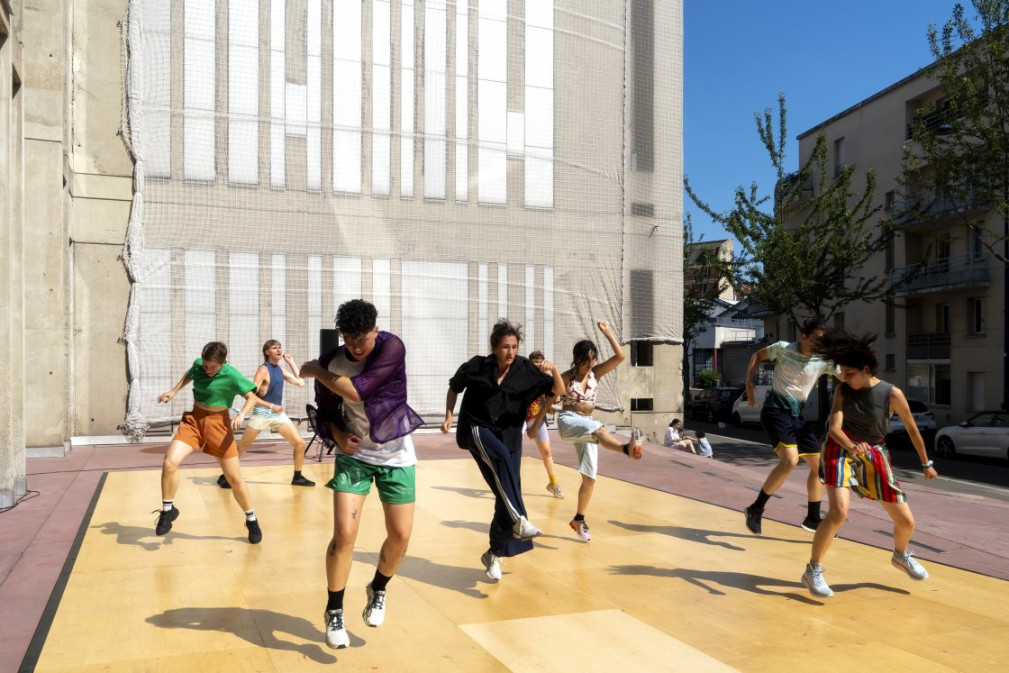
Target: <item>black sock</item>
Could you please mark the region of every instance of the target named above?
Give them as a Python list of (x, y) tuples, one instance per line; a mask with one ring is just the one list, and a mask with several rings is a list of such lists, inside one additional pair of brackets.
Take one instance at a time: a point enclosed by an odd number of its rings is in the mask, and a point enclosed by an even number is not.
[(628, 443), (623, 446), (622, 450), (625, 455), (629, 455), (630, 443)]
[(752, 506), (752, 508), (761, 511), (763, 511), (767, 502), (771, 496), (765, 492), (762, 488)]
[(821, 505), (821, 501), (809, 501), (807, 504), (808, 510), (808, 514), (809, 518), (813, 520), (817, 520), (821, 519), (820, 511)]
[(584, 515), (580, 513), (576, 513), (575, 517), (574, 515), (574, 520), (576, 521), (583, 522), (584, 520)]
[(328, 591), (327, 611), (342, 610), (343, 606), (344, 590), (337, 591)]
[(295, 470), (294, 473), (294, 478), (297, 479), (302, 477), (302, 472), (299, 470)]
[(374, 577), (371, 583), (372, 591), (384, 591), (388, 583), (391, 579), (391, 576), (385, 576), (376, 569)]

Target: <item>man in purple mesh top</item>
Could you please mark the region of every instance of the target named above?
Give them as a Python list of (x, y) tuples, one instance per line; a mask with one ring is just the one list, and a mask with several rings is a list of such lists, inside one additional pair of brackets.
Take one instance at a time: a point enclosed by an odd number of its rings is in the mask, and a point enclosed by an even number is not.
[(367, 602), (363, 614), (366, 625), (376, 627), (384, 623), (386, 586), (404, 558), (412, 530), (414, 512), (416, 455), (410, 433), (422, 424), (420, 416), (407, 405), (406, 350), (401, 339), (376, 327), (377, 309), (370, 303), (356, 298), (339, 306), (335, 322), (345, 344), (301, 367), (302, 378), (315, 378), (320, 416), (329, 423), (340, 450), (335, 459), (335, 476), (326, 485), (334, 490), (333, 503), (334, 522), (333, 535), (326, 552), (328, 598), (325, 616), (327, 645), (334, 648), (348, 647), (349, 639), (343, 617), (343, 598), (353, 560), (353, 552), (364, 502), (374, 480), (382, 504), (387, 535), (382, 545), (374, 578), (366, 588)]

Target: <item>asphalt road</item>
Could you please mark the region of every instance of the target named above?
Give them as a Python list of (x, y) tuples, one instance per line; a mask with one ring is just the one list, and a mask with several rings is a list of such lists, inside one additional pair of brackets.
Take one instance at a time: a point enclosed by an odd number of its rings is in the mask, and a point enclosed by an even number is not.
[[(963, 456), (946, 460), (935, 458), (933, 447), (929, 447), (929, 454), (934, 460), (939, 477), (929, 485), (949, 491), (987, 496), (1009, 502), (1009, 461)], [(685, 428), (687, 435), (702, 429), (708, 436), (716, 460), (740, 465), (767, 466), (769, 470), (777, 458), (770, 449), (767, 437), (763, 430), (754, 426), (735, 427), (728, 423), (725, 427), (701, 421), (685, 421)], [(900, 481), (921, 483), (925, 481), (921, 471), (919, 458), (914, 450), (890, 447), (894, 469)]]

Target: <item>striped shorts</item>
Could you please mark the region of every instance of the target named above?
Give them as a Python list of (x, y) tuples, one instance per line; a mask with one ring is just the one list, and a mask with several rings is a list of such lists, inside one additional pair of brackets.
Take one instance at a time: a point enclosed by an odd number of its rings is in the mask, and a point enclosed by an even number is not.
[[(820, 469), (820, 479), (826, 485), (840, 488), (849, 487), (861, 497), (883, 502), (898, 503), (906, 503), (906, 496), (894, 476), (888, 451), (884, 442), (873, 444), (870, 452), (865, 455), (853, 455), (844, 450), (829, 434), (821, 452)], [(848, 435), (854, 442), (859, 440)]]

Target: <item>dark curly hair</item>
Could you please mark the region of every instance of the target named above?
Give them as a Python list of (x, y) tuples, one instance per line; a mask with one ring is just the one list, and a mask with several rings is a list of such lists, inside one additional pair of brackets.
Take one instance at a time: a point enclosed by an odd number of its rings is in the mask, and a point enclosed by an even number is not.
[(579, 341), (573, 346), (572, 353), (573, 359), (572, 364), (576, 369), (579, 364), (589, 361), (593, 356), (598, 358), (599, 350), (594, 342), (588, 339)]
[(518, 342), (523, 341), (522, 328), (522, 324), (512, 324), (507, 318), (501, 318), (496, 322), (491, 331), (490, 336), (490, 344), (493, 351), (501, 342), (505, 338), (509, 336), (515, 336)]
[(842, 329), (832, 329), (826, 331), (819, 341), (819, 352), (837, 365), (861, 369), (868, 367), (871, 374), (875, 374), (878, 368), (878, 361), (871, 344), (878, 338), (875, 333), (866, 334), (860, 337)]
[(377, 317), (377, 308), (372, 304), (362, 299), (354, 299), (341, 304), (338, 309), (335, 320), (336, 327), (346, 339), (363, 335), (375, 328)]

